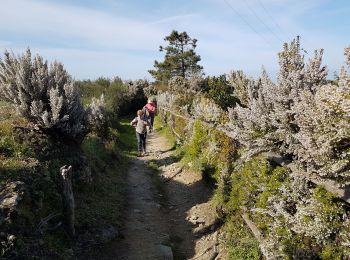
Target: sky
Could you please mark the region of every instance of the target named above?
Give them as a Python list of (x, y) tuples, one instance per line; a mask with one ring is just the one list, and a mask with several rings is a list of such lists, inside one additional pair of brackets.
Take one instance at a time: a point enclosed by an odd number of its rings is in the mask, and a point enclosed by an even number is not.
[(172, 30), (185, 31), (193, 38), (198, 40), (196, 51), (201, 57), (200, 65), (204, 66), (204, 73), (211, 76), (220, 75), (235, 70), (242, 70), (248, 75), (255, 78), (260, 76), (262, 65), (274, 79), (278, 71), (278, 59), (277, 54), (282, 48), (284, 42), (289, 42), (299, 34), (306, 57), (310, 57), (315, 49), (324, 48), (324, 62), (328, 67), (330, 76), (344, 64), (343, 48), (350, 45), (350, 1), (346, 0), (99, 0), (0, 0), (0, 56), (7, 50), (20, 54), (28, 47), (49, 61), (57, 60), (63, 63), (70, 74), (77, 80), (88, 79), (93, 80), (101, 76), (111, 78), (118, 76), (124, 79), (151, 79), (148, 70), (153, 68), (154, 60), (162, 61), (165, 53), (159, 52), (159, 45), (166, 45), (164, 39)]

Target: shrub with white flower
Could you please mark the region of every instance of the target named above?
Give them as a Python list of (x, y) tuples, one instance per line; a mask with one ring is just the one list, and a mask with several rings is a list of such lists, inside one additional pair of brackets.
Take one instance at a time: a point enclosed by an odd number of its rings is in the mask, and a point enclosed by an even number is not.
[(323, 177), (338, 178), (339, 182), (344, 184), (350, 182), (350, 90), (349, 77), (345, 68), (342, 68), (339, 76), (338, 85), (330, 84), (326, 84), (319, 87), (313, 92), (307, 91), (302, 91), (299, 96), (299, 102), (295, 104), (293, 108), (296, 113), (296, 123), (300, 131), (294, 135), (299, 143), (294, 152), (297, 156), (298, 160), (308, 172), (311, 172)]
[(263, 70), (261, 77), (258, 82), (249, 81), (249, 85), (246, 86), (246, 106), (244, 107), (238, 104), (233, 108), (228, 108), (228, 116), (230, 120), (228, 127), (232, 133), (232, 137), (244, 145), (246, 158), (251, 158), (253, 155), (262, 151), (268, 151), (273, 150), (276, 142), (274, 135), (276, 129), (272, 124), (271, 116), (273, 107), (268, 93), (274, 88), (274, 84), (269, 78), (265, 70)]
[[(323, 50), (315, 51), (309, 60), (305, 60), (298, 37), (289, 44), (285, 44), (279, 55), (280, 70), (276, 82), (272, 81), (264, 69), (259, 79), (255, 80), (246, 77), (241, 71), (233, 72), (227, 76), (233, 93), (224, 92), (237, 97), (239, 101), (227, 107), (228, 112), (216, 108), (213, 96), (222, 98), (223, 91), (212, 96), (199, 93), (190, 99), (185, 97), (186, 92), (175, 92), (161, 96), (161, 103), (168, 107), (177, 105), (179, 100), (183, 101), (177, 111), (189, 112), (194, 119), (219, 124), (220, 130), (232, 138), (239, 158), (233, 162), (235, 171), (227, 174), (228, 165), (217, 163), (221, 153), (219, 143), (210, 137), (212, 133), (210, 129), (205, 141), (199, 138), (198, 143), (205, 142), (201, 157), (207, 164), (221, 174), (218, 178), (218, 189), (224, 190), (229, 214), (240, 210), (240, 206), (251, 207), (249, 214), (263, 233), (264, 241), (263, 252), (267, 259), (281, 259), (285, 258), (298, 259), (342, 259), (350, 254), (349, 212), (342, 202), (321, 186), (312, 183), (315, 179), (328, 178), (334, 180), (340, 185), (350, 184), (350, 77), (346, 68), (342, 68), (336, 81), (327, 81), (327, 67), (322, 65)], [(269, 173), (258, 175), (265, 166), (256, 159), (263, 152), (273, 152), (284, 156), (267, 165), (276, 171), (275, 175)], [(278, 179), (276, 164), (287, 163), (292, 160), (291, 166), (282, 179)], [(187, 83), (179, 78), (171, 82), (171, 89), (184, 88)], [(346, 64), (350, 67), (350, 46), (344, 50)], [(224, 120), (218, 120), (224, 115), (228, 116), (229, 122), (222, 125)], [(229, 185), (221, 185), (226, 181)], [(231, 189), (221, 189), (227, 186)]]
[(88, 119), (88, 123), (89, 123), (91, 129), (95, 131), (98, 135), (102, 137), (106, 137), (108, 130), (108, 118), (106, 109), (106, 105), (104, 95), (102, 94), (99, 99), (93, 98), (92, 101), (87, 110)]
[(241, 106), (248, 106), (248, 100), (249, 96), (247, 88), (249, 85), (254, 84), (254, 80), (250, 78), (249, 78), (240, 70), (236, 71), (232, 70), (231, 72), (227, 74), (227, 77), (228, 81), (233, 88), (235, 97), (237, 97), (240, 102)]
[(224, 112), (221, 108), (212, 101), (210, 99), (203, 97), (199, 97), (194, 99), (191, 107), (191, 112), (190, 112), (194, 117), (205, 121), (211, 123), (218, 122), (222, 116)]
[(86, 114), (80, 99), (80, 95), (78, 89), (74, 86), (72, 78), (64, 68), (62, 64), (56, 61), (50, 64), (38, 55), (32, 57), (31, 52), (28, 48), (22, 56), (17, 56), (6, 51), (2, 59), (0, 59), (0, 99), (12, 104), (19, 114), (35, 124), (47, 132), (63, 138), (68, 138), (79, 142), (86, 133)]
[(346, 64), (350, 66), (350, 47), (346, 47), (348, 48), (345, 48), (344, 52), (346, 63)]

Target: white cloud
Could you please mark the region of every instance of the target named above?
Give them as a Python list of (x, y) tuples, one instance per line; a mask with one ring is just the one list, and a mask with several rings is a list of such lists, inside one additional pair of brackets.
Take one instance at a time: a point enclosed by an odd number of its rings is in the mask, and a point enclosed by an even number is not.
[[(39, 0), (2, 0), (1, 6), (3, 11), (0, 17), (0, 33), (15, 35), (21, 39), (26, 39), (25, 43), (2, 37), (0, 41), (0, 49), (11, 48), (22, 51), (31, 41), (30, 47), (48, 59), (56, 59), (64, 62), (69, 71), (78, 78), (93, 78), (101, 75), (108, 76), (119, 75), (126, 78), (134, 78), (147, 76), (147, 70), (153, 66), (153, 60), (163, 57), (158, 52), (158, 46), (164, 44), (163, 39), (172, 29), (188, 32), (190, 36), (198, 39), (198, 46), (197, 51), (202, 57), (202, 64), (208, 74), (221, 74), (233, 69), (243, 69), (249, 74), (256, 76), (260, 73), (261, 65), (265, 65), (268, 71), (274, 73), (277, 69), (277, 52), (282, 49), (282, 43), (270, 32), (265, 30), (242, 1), (234, 0), (229, 0), (241, 14), (260, 34), (256, 34), (221, 0), (198, 0), (191, 6), (180, 11), (168, 10), (172, 15), (168, 17), (165, 8), (162, 16), (158, 15), (152, 17), (152, 13), (148, 14), (148, 18), (131, 19), (127, 14), (118, 12), (113, 14), (88, 8), (63, 4), (56, 4)], [(302, 35), (302, 46), (311, 53), (313, 49), (321, 47), (325, 48), (325, 63), (329, 63), (332, 71), (338, 67), (343, 61), (342, 52), (346, 39), (338, 35), (330, 35), (321, 30), (317, 31), (305, 28), (301, 21), (304, 16), (319, 4), (329, 0), (312, 1), (278, 0), (244, 0), (250, 2), (259, 16), (285, 41), (289, 41), (297, 35)], [(277, 30), (275, 24), (259, 5), (257, 1), (262, 1), (275, 20), (279, 24), (283, 31)], [(51, 42), (50, 46), (39, 48), (39, 46), (46, 46), (44, 42)], [(266, 43), (262, 37), (267, 39), (270, 43)], [(113, 8), (117, 9), (119, 3)], [(63, 48), (57, 46), (68, 46)]]
[(113, 48), (128, 49), (151, 49), (158, 45), (159, 38), (164, 32), (160, 31), (157, 27), (146, 24), (146, 23), (129, 19), (120, 15), (112, 16), (108, 14), (90, 9), (79, 7), (67, 6), (39, 1), (11, 0), (4, 0), (1, 4), (3, 10), (7, 10), (0, 17), (0, 30), (33, 35), (44, 38), (55, 36), (64, 37), (77, 40), (87, 41), (98, 46)]

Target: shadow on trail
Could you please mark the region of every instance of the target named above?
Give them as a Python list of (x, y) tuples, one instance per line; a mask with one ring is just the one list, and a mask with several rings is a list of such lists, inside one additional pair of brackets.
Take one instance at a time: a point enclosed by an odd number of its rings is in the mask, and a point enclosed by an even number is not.
[(155, 163), (158, 167), (167, 166), (171, 165), (172, 164), (180, 161), (181, 159), (181, 158), (177, 156), (171, 156), (173, 155), (163, 158), (157, 159), (152, 159), (149, 161)]
[[(220, 227), (220, 221), (209, 223), (205, 221), (207, 216), (202, 212), (200, 205), (208, 202), (213, 194), (213, 189), (200, 177), (174, 166), (181, 158), (172, 155), (171, 152), (163, 137), (156, 133), (148, 136), (148, 146), (150, 153), (150, 157), (133, 158), (130, 164), (128, 181), (127, 207), (125, 214), (125, 221), (119, 239), (100, 251), (97, 259), (166, 259), (155, 255), (159, 254), (159, 246), (163, 244), (172, 247), (174, 259), (191, 259), (200, 253), (196, 247), (196, 243), (201, 236), (213, 233)], [(154, 171), (146, 166), (152, 162), (165, 171)], [(164, 234), (169, 234), (165, 240)], [(164, 203), (160, 202), (164, 198)], [(94, 259), (90, 257), (86, 259)]]
[[(162, 157), (162, 155), (171, 151), (176, 150), (174, 149), (176, 148), (172, 147), (168, 149), (162, 149), (158, 151), (154, 151), (153, 150), (152, 155), (156, 157), (148, 161), (155, 163), (158, 167), (167, 166), (180, 161), (181, 160), (181, 156), (169, 155), (171, 156)], [(147, 138), (147, 142), (149, 143), (156, 140), (154, 135), (148, 135)]]
[[(160, 151), (153, 151), (155, 155), (159, 155), (149, 161), (154, 163), (166, 170), (162, 174), (164, 178), (163, 181), (164, 189), (167, 200), (166, 217), (168, 220), (170, 235), (169, 245), (173, 248), (175, 259), (188, 259), (196, 256), (196, 242), (201, 236), (213, 233), (221, 226), (221, 222), (218, 220), (213, 221), (213, 223), (204, 223), (206, 216), (204, 216), (195, 208), (209, 201), (213, 194), (213, 187), (207, 183), (204, 179), (199, 177), (195, 178), (193, 174), (188, 173), (181, 168), (171, 166), (182, 159), (181, 157), (170, 154), (170, 155), (163, 157), (166, 152)], [(159, 137), (150, 135), (149, 140), (150, 143), (159, 141)], [(192, 215), (194, 211), (196, 214)], [(171, 149), (166, 151), (171, 151)]]
[[(195, 241), (204, 234), (202, 231), (204, 229), (197, 229), (200, 223), (196, 224), (189, 220), (192, 216), (188, 212), (195, 206), (208, 202), (212, 195), (212, 191), (208, 189), (207, 185), (201, 180), (189, 185), (178, 182), (174, 177), (170, 181), (166, 182), (168, 199), (169, 206), (173, 208), (169, 212), (169, 220), (171, 236), (170, 237), (170, 242), (173, 243), (175, 259), (188, 259), (195, 256), (196, 253), (195, 248), (196, 244)], [(209, 227), (204, 233), (216, 232)], [(198, 215), (194, 217), (202, 218), (202, 216)]]

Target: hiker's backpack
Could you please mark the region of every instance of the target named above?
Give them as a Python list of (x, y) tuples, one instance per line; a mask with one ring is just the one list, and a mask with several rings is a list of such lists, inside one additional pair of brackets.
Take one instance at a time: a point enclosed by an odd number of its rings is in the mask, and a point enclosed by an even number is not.
[(146, 107), (145, 105), (143, 108), (143, 118), (141, 118), (145, 121), (149, 121), (151, 118), (150, 112), (149, 111)]

